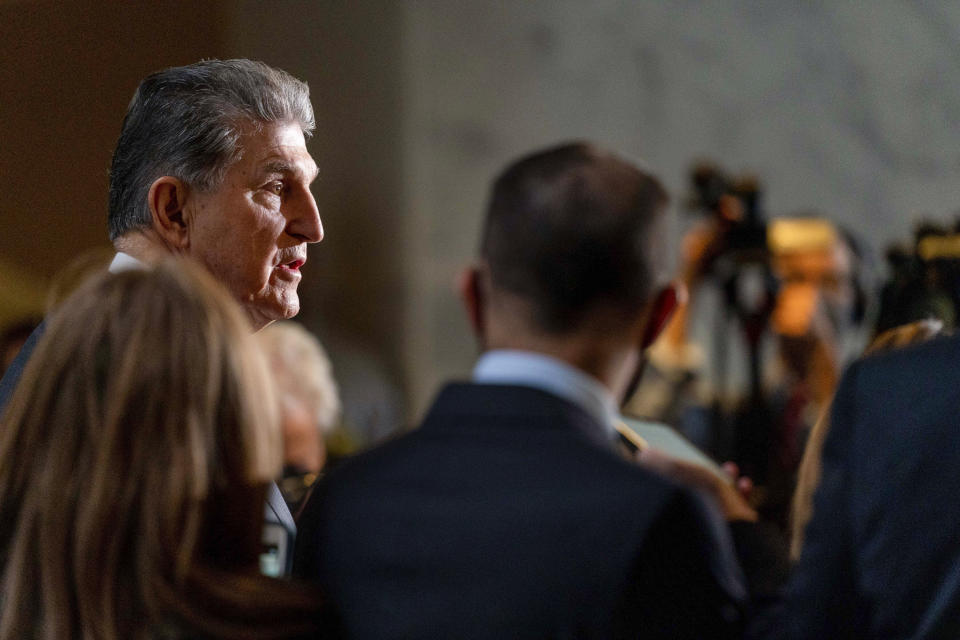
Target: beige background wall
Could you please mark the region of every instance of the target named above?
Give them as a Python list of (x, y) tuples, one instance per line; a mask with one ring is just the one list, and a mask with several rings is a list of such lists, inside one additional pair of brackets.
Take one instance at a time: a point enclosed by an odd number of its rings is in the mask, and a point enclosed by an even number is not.
[(170, 15), (187, 12), (192, 3), (107, 3), (90, 1), (66, 3), (11, 3), (0, 6), (0, 222), (0, 293), (5, 294), (0, 305), (0, 326), (10, 316), (42, 305), (42, 296), (30, 296), (27, 292), (43, 285), (84, 249), (108, 246), (106, 230), (107, 168), (125, 108), (141, 76), (158, 67), (184, 63), (222, 49), (221, 5), (209, 4), (209, 19), (184, 30), (172, 29)]

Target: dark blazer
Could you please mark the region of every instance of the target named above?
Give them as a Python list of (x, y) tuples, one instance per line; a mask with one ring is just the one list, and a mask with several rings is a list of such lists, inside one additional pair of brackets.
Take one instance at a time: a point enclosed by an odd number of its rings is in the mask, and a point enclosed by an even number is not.
[[(292, 562), (292, 553), (290, 553), (296, 533), (296, 525), (278, 487), (273, 483), (268, 487), (267, 498), (264, 512), (265, 526), (281, 527), (286, 533), (289, 541), (285, 548), (286, 556), (280, 559), (285, 574), (289, 574)], [(20, 351), (0, 380), (0, 414), (1, 416), (17, 384), (30, 357), (45, 329), (45, 323), (41, 323), (24, 344)]]
[(33, 331), (5, 372), (0, 380), (0, 415), (3, 412), (22, 374), (27, 361), (32, 354), (37, 344), (45, 329), (45, 323), (41, 322), (39, 326)]
[(726, 638), (738, 633), (744, 591), (725, 527), (713, 507), (694, 494), (622, 458), (604, 438), (600, 425), (578, 407), (542, 391), (518, 386), (455, 384), (444, 389), (420, 428), (345, 463), (317, 487), (300, 518), (294, 574), (317, 581), (325, 588), (350, 638)]
[(834, 404), (831, 428), (822, 455), (822, 482), (815, 497), (813, 518), (807, 529), (802, 555), (791, 579), (785, 616), (796, 638), (960, 638), (960, 337), (953, 337), (869, 358), (852, 365), (841, 381)]

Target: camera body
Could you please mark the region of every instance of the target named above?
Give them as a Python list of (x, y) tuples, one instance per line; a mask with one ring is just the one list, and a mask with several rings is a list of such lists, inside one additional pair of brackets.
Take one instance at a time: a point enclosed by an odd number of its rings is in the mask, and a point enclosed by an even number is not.
[(888, 329), (915, 321), (933, 318), (942, 321), (945, 329), (949, 331), (955, 328), (960, 310), (960, 220), (953, 229), (930, 223), (921, 223), (915, 231), (913, 248), (895, 246), (888, 248), (886, 255), (892, 278), (882, 288), (880, 309), (876, 330), (878, 334)]
[(714, 262), (721, 259), (729, 259), (736, 264), (753, 263), (766, 263), (768, 258), (767, 243), (767, 223), (762, 207), (762, 193), (757, 179), (749, 175), (732, 177), (713, 163), (701, 162), (692, 169), (690, 177), (693, 192), (688, 208), (691, 213), (704, 214), (715, 218), (721, 234), (713, 258)]

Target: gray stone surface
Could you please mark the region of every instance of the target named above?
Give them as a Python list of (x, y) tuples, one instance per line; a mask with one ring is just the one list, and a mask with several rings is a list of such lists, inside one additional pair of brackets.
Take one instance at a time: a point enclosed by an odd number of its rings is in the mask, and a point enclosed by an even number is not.
[[(889, 241), (907, 238), (921, 213), (945, 220), (956, 212), (957, 177), (960, 172), (960, 4), (933, 2), (641, 2), (625, 0), (598, 2), (550, 1), (505, 3), (431, 0), (403, 4), (403, 167), (406, 272), (409, 289), (405, 359), (416, 408), (423, 406), (439, 379), (467, 373), (476, 349), (455, 306), (452, 283), (457, 270), (473, 256), (487, 186), (493, 174), (516, 154), (565, 139), (588, 138), (644, 161), (663, 177), (679, 201), (683, 196), (686, 169), (694, 158), (710, 157), (735, 170), (755, 171), (767, 185), (767, 210), (772, 217), (816, 209), (858, 232), (878, 254)], [(675, 241), (689, 220), (675, 209), (670, 238)]]

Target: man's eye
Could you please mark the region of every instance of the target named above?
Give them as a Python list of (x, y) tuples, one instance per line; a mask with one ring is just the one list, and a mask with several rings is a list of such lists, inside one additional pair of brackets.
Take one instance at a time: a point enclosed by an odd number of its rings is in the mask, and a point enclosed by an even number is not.
[(267, 185), (267, 189), (271, 192), (277, 195), (281, 195), (284, 190), (284, 184), (278, 181), (276, 182), (272, 182)]

